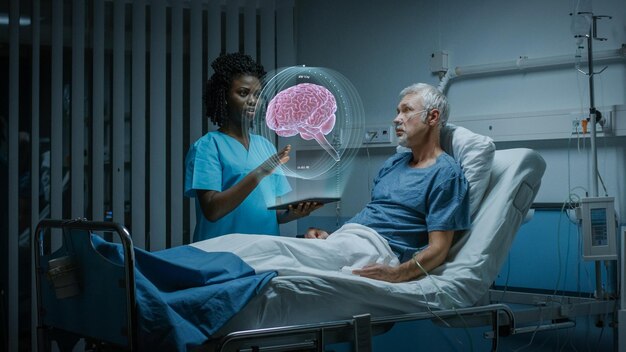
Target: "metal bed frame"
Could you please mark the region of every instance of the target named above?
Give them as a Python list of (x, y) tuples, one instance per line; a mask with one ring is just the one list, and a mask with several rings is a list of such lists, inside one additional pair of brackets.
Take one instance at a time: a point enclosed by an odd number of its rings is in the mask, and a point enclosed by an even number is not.
[[(372, 351), (372, 336), (388, 331), (396, 323), (423, 320), (431, 320), (435, 323), (444, 322), (452, 327), (491, 327), (484, 334), (484, 339), (491, 339), (491, 350), (497, 352), (501, 337), (551, 330), (573, 328), (576, 324), (573, 318), (584, 316), (610, 314), (613, 318), (610, 324), (617, 335), (617, 301), (521, 292), (490, 290), (489, 295), (491, 303), (486, 305), (459, 309), (422, 312), (373, 318), (368, 314), (355, 316), (348, 320), (293, 326), (250, 330), (230, 333), (213, 345), (209, 346), (207, 350), (224, 351), (290, 351), (295, 350), (322, 351), (326, 343), (351, 342), (354, 351)], [(526, 306), (522, 308), (510, 308), (512, 304)], [(620, 351), (624, 351), (624, 346), (620, 345)], [(536, 321), (546, 321), (537, 325)]]
[[(92, 341), (103, 349), (116, 348), (128, 350), (138, 350), (137, 331), (137, 313), (135, 305), (135, 260), (132, 240), (126, 228), (116, 223), (108, 222), (96, 222), (78, 219), (74, 220), (44, 220), (39, 223), (33, 238), (36, 302), (34, 321), (36, 328), (36, 350), (47, 351), (51, 349), (51, 341), (56, 340), (59, 345), (66, 340), (74, 341), (73, 346), (79, 337)], [(90, 239), (91, 231), (103, 231), (117, 234), (122, 245), (124, 254), (124, 266), (119, 266), (109, 261), (94, 251)], [(65, 290), (72, 285), (82, 294), (74, 294), (70, 292), (68, 297), (58, 299), (59, 289), (51, 284), (51, 260), (72, 257), (73, 265), (62, 268), (58, 275)], [(53, 233), (54, 229), (62, 231), (63, 245), (60, 249), (50, 253), (48, 237)], [(102, 280), (94, 285), (81, 285), (82, 277), (95, 274), (101, 276)], [(107, 302), (119, 303), (119, 309), (109, 309), (109, 305), (94, 305), (93, 302)], [(72, 276), (77, 282), (68, 283), (67, 279)], [(76, 248), (89, 248), (85, 251), (75, 251)]]
[[(40, 351), (51, 350), (51, 341), (70, 336), (76, 340), (82, 336), (102, 349), (138, 350), (137, 318), (135, 304), (134, 255), (132, 241), (126, 228), (116, 223), (79, 220), (44, 220), (39, 224), (34, 238), (37, 308), (36, 312), (37, 344)], [(484, 334), (485, 339), (492, 339), (491, 350), (498, 350), (500, 338), (512, 335), (575, 327), (574, 317), (607, 315), (611, 317), (609, 324), (617, 338), (626, 332), (626, 324), (616, 324), (626, 317), (625, 300), (588, 298), (551, 294), (522, 292), (492, 289), (487, 293), (486, 305), (449, 310), (437, 310), (381, 317), (373, 317), (368, 314), (356, 315), (350, 319), (327, 322), (232, 332), (222, 337), (211, 340), (197, 350), (222, 351), (323, 351), (326, 344), (351, 341), (354, 351), (372, 351), (372, 336), (388, 332), (395, 323), (422, 320), (431, 320), (446, 326), (463, 327), (491, 327)], [(78, 254), (71, 251), (72, 246), (84, 246), (90, 243), (90, 231), (116, 232), (124, 249), (124, 267), (118, 267), (100, 256), (89, 252), (83, 257), (76, 257), (79, 277), (94, 271), (100, 275), (109, 270), (115, 271), (108, 284), (96, 288), (109, 299), (124, 302), (116, 311), (88, 304), (93, 298), (93, 287), (81, 287), (83, 295), (62, 299), (55, 298), (55, 289), (48, 281), (49, 261), (63, 256)], [(46, 234), (52, 233), (51, 229), (60, 229), (63, 233), (64, 246), (53, 253), (46, 253)], [(114, 321), (116, 326), (94, 326), (94, 315), (102, 322)], [(619, 351), (626, 351), (626, 344), (619, 340)], [(114, 332), (112, 336), (102, 336), (103, 331)], [(620, 277), (625, 272), (622, 261)], [(621, 288), (623, 293), (625, 283), (622, 279)], [(624, 241), (622, 241), (622, 258), (624, 254)]]

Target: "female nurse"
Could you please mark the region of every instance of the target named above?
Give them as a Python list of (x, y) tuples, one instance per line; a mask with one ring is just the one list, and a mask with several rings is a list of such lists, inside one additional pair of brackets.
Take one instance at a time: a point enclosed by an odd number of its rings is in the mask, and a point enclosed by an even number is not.
[(193, 238), (194, 242), (231, 233), (264, 234), (279, 235), (279, 225), (307, 215), (323, 205), (315, 203), (301, 203), (286, 210), (268, 210), (267, 206), (275, 202), (276, 198), (292, 190), (285, 177), (274, 169), (288, 161), (291, 147), (287, 146), (279, 151), (264, 137), (248, 132), (257, 107), (257, 98), (261, 88), (260, 79), (265, 73), (264, 68), (249, 56), (241, 53), (220, 55), (212, 64), (214, 73), (206, 83), (205, 98), (207, 116), (219, 127), (217, 131), (209, 132), (192, 145), (186, 157), (185, 186), (185, 195), (196, 200), (196, 226)]

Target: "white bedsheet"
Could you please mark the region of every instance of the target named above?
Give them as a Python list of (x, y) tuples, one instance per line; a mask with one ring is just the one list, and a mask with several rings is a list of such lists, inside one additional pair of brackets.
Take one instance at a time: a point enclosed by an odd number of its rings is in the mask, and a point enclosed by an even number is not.
[(428, 307), (444, 309), (474, 305), (486, 292), (500, 270), (516, 232), (536, 195), (545, 166), (543, 159), (534, 151), (527, 149), (496, 151), (490, 184), (481, 207), (473, 219), (471, 228), (451, 249), (447, 263), (434, 270), (429, 277), (406, 283), (389, 283), (355, 276), (350, 273), (350, 268), (360, 267), (373, 262), (385, 262), (396, 266), (398, 262), (385, 240), (369, 228), (355, 224), (346, 224), (326, 240), (317, 240), (267, 236), (233, 234), (196, 243), (192, 245), (206, 251), (229, 251), (238, 255), (257, 271), (276, 270), (280, 274), (222, 329), (218, 335), (232, 331), (277, 326), (291, 325), (352, 318), (356, 314), (368, 313), (377, 316), (423, 311)]
[(324, 277), (344, 277), (348, 267), (361, 267), (370, 263), (384, 263), (392, 265), (399, 265), (398, 261), (385, 240), (374, 231), (364, 226), (356, 224), (346, 224), (326, 240), (279, 237), (260, 235), (234, 234), (196, 243), (191, 245), (206, 251), (215, 251), (217, 247), (222, 251), (232, 252), (240, 257), (258, 272), (271, 271), (277, 271), (279, 276), (298, 275), (310, 275)]
[[(422, 287), (428, 280), (394, 284), (365, 278), (351, 274), (351, 268), (359, 268), (374, 262), (398, 265), (398, 260), (384, 239), (371, 229), (357, 224), (346, 224), (326, 240), (306, 239), (253, 235), (233, 234), (193, 244), (197, 248), (207, 251), (227, 251), (235, 253), (258, 272), (276, 270), (279, 274), (262, 293), (253, 299), (245, 309), (236, 316), (226, 328), (230, 332), (234, 320), (237, 330), (271, 326), (288, 325), (327, 320), (332, 313), (332, 319), (347, 318), (355, 314), (355, 305), (365, 305), (368, 309), (357, 313), (374, 312), (381, 314), (398, 314), (410, 310), (422, 310), (427, 303), (433, 299), (422, 296)], [(432, 287), (425, 290), (432, 293)]]

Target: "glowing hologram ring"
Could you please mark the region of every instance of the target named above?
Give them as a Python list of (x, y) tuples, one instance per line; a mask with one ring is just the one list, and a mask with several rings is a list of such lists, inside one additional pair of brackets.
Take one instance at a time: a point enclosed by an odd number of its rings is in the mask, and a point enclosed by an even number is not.
[(337, 104), (335, 98), (329, 90), (322, 86), (310, 83), (301, 83), (286, 89), (277, 94), (270, 102), (267, 110), (266, 121), (268, 127), (282, 137), (289, 137), (298, 134), (305, 140), (315, 139), (336, 161), (340, 160), (339, 155), (325, 137), (335, 127)]
[[(291, 161), (280, 167), (286, 176), (304, 179), (326, 179), (351, 170), (351, 164), (362, 143), (363, 123), (363, 105), (359, 95), (353, 85), (345, 76), (331, 69), (317, 67), (293, 66), (269, 72), (263, 81), (250, 132), (260, 135), (277, 145), (279, 150), (289, 143), (292, 147), (291, 156), (300, 151), (301, 158), (295, 163)], [(315, 152), (322, 149), (324, 153)], [(307, 159), (304, 165), (303, 157)]]

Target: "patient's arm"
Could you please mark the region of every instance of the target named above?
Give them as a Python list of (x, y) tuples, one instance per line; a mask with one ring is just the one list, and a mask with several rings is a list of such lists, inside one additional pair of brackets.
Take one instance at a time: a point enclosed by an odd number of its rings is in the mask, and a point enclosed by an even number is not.
[(422, 268), (428, 272), (442, 264), (446, 258), (452, 242), (454, 231), (433, 231), (429, 233), (429, 245), (423, 250), (416, 254), (414, 258), (395, 267), (380, 264), (368, 265), (361, 269), (354, 270), (353, 274), (384, 281), (393, 282), (403, 282), (416, 279), (424, 275), (423, 270), (416, 264), (415, 259), (420, 264)]
[[(425, 274), (421, 268), (425, 269), (427, 273), (444, 263), (452, 243), (454, 235), (454, 231), (433, 231), (429, 233), (429, 246), (416, 254), (413, 260), (409, 261), (414, 269), (418, 273), (418, 277)], [(420, 264), (422, 268), (417, 267), (415, 260)]]

